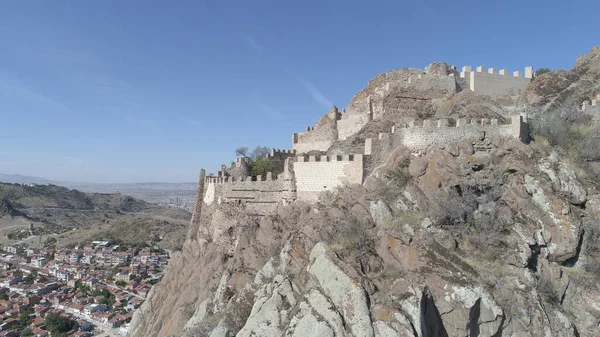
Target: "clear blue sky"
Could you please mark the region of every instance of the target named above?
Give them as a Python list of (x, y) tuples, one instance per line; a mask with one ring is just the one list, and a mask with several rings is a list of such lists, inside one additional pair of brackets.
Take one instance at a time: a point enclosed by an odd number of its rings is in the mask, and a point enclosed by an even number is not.
[(59, 180), (97, 182), (195, 181), (201, 166), (215, 172), (220, 164), (232, 161), (235, 147), (262, 145), (278, 148), (291, 148), (291, 134), (313, 124), (333, 103), (342, 108), (376, 74), (400, 67), (422, 68), (431, 62), (442, 61), (457, 65), (478, 65), (515, 70), (527, 66), (571, 69), (576, 57), (598, 43), (600, 1), (417, 1), (260, 1), (127, 1), (1, 1), (0, 11), (0, 172), (39, 176)]

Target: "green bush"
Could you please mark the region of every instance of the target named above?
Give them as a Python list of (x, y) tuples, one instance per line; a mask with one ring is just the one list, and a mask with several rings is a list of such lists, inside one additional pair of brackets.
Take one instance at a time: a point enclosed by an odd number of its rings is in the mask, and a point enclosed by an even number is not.
[(551, 72), (552, 71), (548, 68), (541, 68), (536, 70), (535, 75), (536, 77), (541, 75), (545, 73)]
[(264, 157), (258, 157), (256, 161), (252, 164), (252, 176), (262, 175), (263, 177), (269, 172), (273, 172), (274, 168), (274, 166), (272, 162), (266, 158)]
[(51, 332), (53, 336), (58, 335), (69, 331), (76, 327), (77, 325), (76, 321), (66, 318), (54, 313), (51, 313), (46, 316), (45, 321), (47, 328), (47, 330)]

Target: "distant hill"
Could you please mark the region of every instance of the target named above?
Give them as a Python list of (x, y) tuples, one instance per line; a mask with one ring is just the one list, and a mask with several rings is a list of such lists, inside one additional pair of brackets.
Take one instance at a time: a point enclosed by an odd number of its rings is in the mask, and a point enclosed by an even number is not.
[[(44, 227), (46, 233), (63, 233), (71, 229), (84, 230), (93, 228), (95, 235), (100, 236), (108, 234), (128, 242), (142, 242), (156, 236), (165, 237), (163, 244), (165, 248), (172, 249), (179, 247), (183, 241), (191, 215), (187, 211), (179, 209), (159, 206), (121, 193), (86, 193), (78, 190), (52, 184), (34, 185), (15, 183), (0, 183), (0, 219), (11, 219), (18, 218), (39, 224)], [(116, 227), (121, 228), (130, 228), (121, 238), (115, 231)]]
[(122, 190), (168, 190), (191, 191), (196, 191), (197, 183), (193, 182), (176, 183), (162, 182), (127, 183), (96, 183), (80, 182), (58, 181), (39, 177), (16, 174), (10, 174), (0, 173), (0, 182), (8, 183), (29, 184), (50, 184), (78, 189), (82, 191), (106, 191), (106, 192)]
[(196, 194), (197, 182), (181, 183), (155, 182), (137, 183), (95, 183), (79, 182), (57, 181), (39, 177), (16, 174), (6, 174), (0, 173), (0, 182), (8, 183), (29, 184), (50, 184), (78, 190), (84, 192), (109, 193), (123, 193), (150, 202), (157, 203), (166, 201), (169, 197), (174, 196), (183, 198), (188, 201), (193, 200)]
[(56, 183), (44, 178), (15, 174), (8, 174), (0, 173), (0, 182), (10, 183), (29, 184), (43, 184)]

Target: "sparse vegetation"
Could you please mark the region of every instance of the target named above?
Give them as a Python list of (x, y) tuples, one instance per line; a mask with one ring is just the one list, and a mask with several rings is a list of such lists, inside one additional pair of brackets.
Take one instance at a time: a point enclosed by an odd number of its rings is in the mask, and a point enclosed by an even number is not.
[(590, 115), (585, 114), (575, 108), (556, 110), (547, 112), (540, 116), (533, 125), (532, 133), (534, 141), (562, 148), (567, 155), (570, 161), (580, 169), (580, 174), (585, 174), (590, 172), (589, 162), (600, 161), (600, 125), (592, 119)]
[(252, 167), (252, 176), (255, 176), (262, 175), (264, 178), (268, 172), (273, 172), (274, 168), (274, 166), (272, 162), (266, 158), (264, 157), (259, 157), (253, 162)]
[(250, 153), (248, 147), (240, 147), (235, 150), (236, 156), (245, 158), (250, 171), (252, 176), (256, 176), (261, 175), (264, 177), (268, 172), (274, 172), (274, 164), (267, 158), (270, 152), (270, 148), (263, 146), (257, 146)]
[(433, 105), (429, 102), (426, 103), (422, 104), (421, 104), (415, 107), (415, 112), (418, 118), (424, 120), (422, 119), (427, 119), (431, 118), (435, 116), (435, 109)]
[(408, 167), (410, 164), (410, 156), (403, 156), (399, 161), (395, 169), (389, 170), (386, 174), (386, 178), (392, 182), (398, 189), (402, 189), (410, 182), (412, 178), (408, 171)]
[(546, 73), (550, 72), (552, 71), (548, 68), (540, 68), (535, 71), (535, 75), (536, 77)]
[(339, 200), (339, 196), (336, 190), (328, 190), (320, 193), (318, 197), (318, 202), (322, 205), (328, 207), (335, 205)]

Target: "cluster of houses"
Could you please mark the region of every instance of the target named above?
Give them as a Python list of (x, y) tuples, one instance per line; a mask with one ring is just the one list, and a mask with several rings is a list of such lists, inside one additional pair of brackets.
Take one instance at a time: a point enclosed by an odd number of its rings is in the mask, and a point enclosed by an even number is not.
[(169, 257), (166, 252), (149, 246), (136, 249), (112, 246), (107, 241), (96, 241), (73, 249), (66, 248), (57, 250), (30, 248), (13, 245), (0, 246), (0, 336), (18, 336), (27, 328), (33, 336), (52, 336), (46, 329), (45, 316), (50, 313), (56, 313), (77, 321), (77, 327), (68, 335), (81, 337), (94, 336), (95, 332), (110, 329), (117, 329), (121, 334), (125, 335), (134, 310), (140, 306), (153, 284), (162, 277), (162, 271), (168, 262)]

